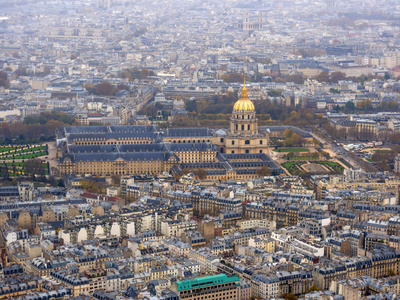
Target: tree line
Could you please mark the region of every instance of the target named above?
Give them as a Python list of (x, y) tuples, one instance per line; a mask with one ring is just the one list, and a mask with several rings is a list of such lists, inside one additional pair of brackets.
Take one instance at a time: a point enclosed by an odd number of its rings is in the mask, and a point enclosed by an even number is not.
[[(232, 112), (233, 105), (238, 100), (237, 93), (229, 92), (225, 95), (214, 96), (209, 100), (187, 100), (185, 103), (185, 109), (189, 112), (189, 116), (183, 116), (174, 119), (172, 126), (179, 126), (178, 124), (193, 126), (203, 125), (216, 127), (229, 125), (229, 118)], [(275, 121), (283, 124), (297, 126), (310, 126), (320, 124), (326, 121), (321, 114), (316, 114), (314, 110), (310, 108), (298, 107), (289, 107), (279, 102), (268, 99), (253, 102), (259, 121), (259, 125), (271, 125)], [(152, 113), (156, 113), (155, 108)]]
[(1, 139), (0, 144), (24, 144), (39, 140), (44, 141), (55, 138), (55, 133), (58, 128), (69, 125), (73, 125), (75, 121), (74, 117), (71, 117), (63, 113), (54, 111), (50, 112), (43, 112), (38, 115), (26, 117), (23, 122), (4, 123), (0, 124), (0, 135)]

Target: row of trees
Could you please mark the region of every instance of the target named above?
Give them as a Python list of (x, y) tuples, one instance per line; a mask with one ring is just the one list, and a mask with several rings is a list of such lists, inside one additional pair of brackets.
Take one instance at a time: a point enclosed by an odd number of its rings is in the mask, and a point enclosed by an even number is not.
[[(392, 167), (394, 160), (395, 156), (400, 152), (400, 145), (394, 145), (391, 150), (381, 150), (375, 151), (371, 158), (378, 168), (385, 171), (392, 171)], [(397, 140), (397, 143), (399, 143), (399, 140)]]
[(75, 118), (67, 115), (66, 114), (55, 111), (50, 111), (52, 112), (43, 112), (38, 115), (31, 115), (24, 118), (24, 122), (22, 122), (26, 125), (35, 124), (45, 125), (49, 122), (54, 121), (58, 121), (65, 124), (72, 125), (75, 120)]
[(0, 87), (3, 87), (8, 88), (9, 86), (8, 76), (6, 72), (0, 70)]
[(175, 179), (178, 181), (181, 177), (190, 173), (192, 173), (197, 176), (200, 180), (202, 180), (206, 178), (207, 174), (206, 170), (201, 168), (197, 169), (194, 171), (192, 171), (186, 168), (183, 168), (180, 173), (175, 175)]
[[(345, 128), (337, 129), (332, 125), (328, 123), (327, 124), (323, 124), (322, 127), (328, 134), (331, 138), (336, 139), (360, 140), (361, 140), (365, 141), (370, 140), (370, 141), (376, 139), (376, 134), (372, 131), (365, 129), (358, 130), (356, 126), (351, 127), (347, 129)], [(389, 140), (395, 142), (393, 143), (398, 143), (398, 140), (395, 139), (399, 137), (399, 135), (397, 134), (390, 134), (388, 137)]]
[(93, 193), (104, 194), (106, 193), (106, 187), (104, 183), (89, 179), (84, 179), (81, 181), (81, 185), (83, 189), (89, 191)]
[(217, 95), (213, 96), (211, 100), (193, 101), (187, 100), (185, 104), (186, 108), (188, 112), (192, 112), (198, 114), (219, 114), (230, 113), (232, 112), (232, 108), (234, 104), (238, 99), (237, 93), (233, 92), (228, 92), (227, 94), (218, 96)]
[(154, 76), (155, 74), (153, 71), (145, 68), (140, 69), (140, 70), (136, 67), (130, 69), (126, 69), (120, 72), (117, 76), (120, 78), (126, 79), (130, 81), (133, 81), (137, 79), (145, 79), (150, 76)]
[[(33, 181), (34, 180), (36, 176), (43, 176), (46, 174), (46, 170), (47, 166), (43, 164), (41, 159), (31, 159), (26, 161), (23, 163), (23, 171), (26, 177), (31, 177)], [(4, 178), (5, 179), (10, 179), (12, 174), (15, 176), (17, 174), (22, 171), (22, 170), (16, 167), (18, 166), (14, 163), (10, 166), (5, 162), (1, 165), (0, 166), (0, 177)]]
[[(362, 75), (358, 77), (347, 77), (345, 73), (337, 71), (331, 73), (324, 71), (318, 75), (313, 78), (320, 82), (331, 83), (337, 83), (343, 80), (350, 80), (356, 83), (359, 83), (363, 85), (366, 81), (370, 81), (374, 79), (385, 80), (391, 78), (387, 74), (385, 77), (373, 75)], [(277, 69), (276, 72), (263, 73), (257, 73), (252, 76), (246, 75), (246, 81), (259, 82), (263, 81), (266, 76), (268, 82), (292, 82), (296, 84), (303, 84), (307, 77), (306, 77), (299, 73), (297, 74), (293, 74), (283, 75)], [(221, 75), (221, 79), (229, 83), (239, 83), (243, 82), (244, 75), (236, 72)], [(301, 49), (300, 50), (305, 56), (302, 57), (308, 57), (308, 55), (313, 53), (313, 50)], [(331, 91), (334, 93), (339, 91)]]
[[(302, 126), (316, 125), (327, 121), (320, 115), (315, 113), (313, 109), (298, 107), (288, 107), (278, 102), (267, 100), (253, 102), (256, 110), (260, 125), (269, 125), (270, 120), (277, 120), (287, 125)], [(188, 100), (185, 102), (185, 106), (191, 118), (197, 120), (201, 123), (208, 124), (208, 126), (226, 126), (228, 123), (229, 117), (232, 112), (232, 107), (238, 98), (237, 93), (229, 92), (228, 94), (220, 96), (214, 96), (211, 100), (192, 101)]]
[(91, 83), (87, 84), (85, 87), (86, 90), (91, 94), (105, 96), (112, 96), (116, 92), (116, 88), (111, 83), (107, 82), (103, 82), (95, 85)]
[(45, 141), (50, 139), (54, 139), (55, 131), (62, 126), (72, 125), (75, 124), (75, 119), (63, 113), (54, 111), (52, 112), (43, 112), (36, 116), (29, 116), (24, 119), (24, 122), (16, 122), (11, 124), (5, 123), (0, 124), (0, 138), (2, 138), (0, 144), (25, 144), (33, 142), (36, 140)]
[(380, 106), (374, 107), (372, 101), (370, 100), (364, 100), (356, 103), (356, 104), (352, 101), (350, 101), (346, 102), (345, 106), (343, 107), (336, 106), (335, 111), (339, 112), (342, 111), (346, 113), (356, 113), (354, 112), (363, 113), (367, 113), (371, 112), (375, 113), (381, 111), (389, 111), (398, 110), (399, 108), (399, 104), (395, 101), (384, 101), (380, 103)]
[(246, 81), (250, 81), (251, 79), (251, 77), (247, 75), (242, 74), (235, 72), (231, 72), (233, 73), (225, 74), (221, 75), (221, 79), (228, 83), (243, 83), (244, 81), (245, 75), (246, 77)]
[(284, 138), (285, 138), (283, 142), (279, 142), (279, 141), (276, 142), (276, 146), (286, 146), (288, 147), (301, 146), (303, 145), (307, 142), (301, 134), (294, 133), (293, 129), (286, 128), (284, 132)]

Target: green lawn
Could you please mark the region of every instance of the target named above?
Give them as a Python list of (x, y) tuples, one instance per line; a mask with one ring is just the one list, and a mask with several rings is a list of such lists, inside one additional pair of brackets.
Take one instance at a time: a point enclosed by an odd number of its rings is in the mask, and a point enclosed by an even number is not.
[(22, 149), (10, 152), (6, 154), (3, 155), (8, 155), (12, 154), (16, 155), (17, 154), (27, 153), (41, 151), (42, 153), (45, 149), (45, 146), (38, 146), (40, 147), (36, 147), (28, 149)]
[(47, 155), (47, 153), (45, 152), (41, 152), (37, 153), (33, 153), (27, 154), (15, 155), (14, 158), (12, 156), (4, 157), (0, 157), (0, 160), (5, 159), (5, 160), (22, 159), (29, 159), (36, 158), (38, 157)]
[(284, 157), (284, 159), (292, 161), (296, 160), (295, 161), (312, 160), (316, 160), (320, 159), (319, 157), (315, 157), (303, 156), (305, 157), (301, 156), (296, 156), (292, 157)]
[(344, 167), (341, 165), (335, 162), (325, 161), (320, 161), (316, 163), (318, 164), (325, 165), (329, 166), (331, 171), (338, 171), (342, 173), (343, 173)]
[[(18, 167), (23, 167), (24, 163), (22, 162), (17, 162), (11, 163), (13, 162), (8, 162), (6, 163), (8, 167), (11, 166), (16, 165)], [(0, 165), (3, 166), (4, 164), (4, 162), (1, 162)]]
[(0, 153), (9, 151), (13, 151), (13, 154), (15, 149), (16, 151), (16, 153), (29, 152), (43, 150), (47, 149), (46, 148), (46, 146), (37, 146), (29, 148), (26, 147), (28, 146), (9, 146), (1, 147), (0, 145)]
[(15, 147), (10, 147), (4, 146), (6, 147), (0, 147), (0, 153), (3, 152), (9, 151), (15, 149)]
[(304, 148), (281, 148), (279, 149), (275, 149), (272, 151), (277, 152), (308, 152), (311, 150)]
[[(288, 170), (293, 176), (296, 172), (301, 170), (300, 166), (306, 163), (305, 161), (298, 161), (294, 162), (287, 162), (282, 164), (282, 166)], [(340, 172), (342, 173), (344, 169), (343, 166), (335, 162), (325, 161), (314, 161), (311, 163), (315, 164), (326, 165), (331, 172), (334, 172), (335, 170)]]
[(293, 175), (298, 171), (302, 169), (298, 166), (300, 166), (306, 162), (287, 162), (281, 165), (285, 168)]
[(285, 168), (289, 168), (299, 163), (295, 162), (286, 162), (288, 163), (284, 163), (283, 165)]
[[(25, 164), (22, 162), (15, 162), (13, 163), (7, 162), (8, 171), (10, 175), (10, 177), (25, 175), (25, 171), (23, 165)], [(48, 175), (47, 163), (42, 163), (43, 168), (45, 172), (45, 175)], [(0, 167), (2, 167), (4, 166), (4, 162), (0, 162)], [(0, 177), (1, 176), (3, 175), (3, 169), (1, 169)], [(14, 165), (16, 166), (15, 171), (18, 173), (14, 174)]]
[[(29, 148), (26, 147), (28, 146), (16, 146), (12, 147), (10, 146), (6, 146), (4, 147), (0, 147), (0, 161), (2, 160), (23, 159), (30, 159), (38, 157), (47, 155), (46, 146), (36, 146)], [(32, 153), (32, 152), (36, 152), (37, 153)]]

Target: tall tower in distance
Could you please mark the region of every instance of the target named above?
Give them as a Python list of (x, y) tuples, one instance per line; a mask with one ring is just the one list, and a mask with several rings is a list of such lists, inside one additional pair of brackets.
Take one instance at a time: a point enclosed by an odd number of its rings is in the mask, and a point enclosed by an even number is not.
[(261, 10), (258, 15), (258, 30), (262, 30), (263, 28), (263, 16)]
[(244, 31), (248, 31), (250, 30), (250, 26), (249, 11), (246, 10), (243, 15), (243, 29)]
[(242, 23), (239, 23), (238, 28), (240, 28), (244, 31), (248, 32), (256, 30), (262, 30), (263, 28), (263, 19), (262, 12), (259, 12), (257, 17), (258, 18), (254, 20), (254, 17), (252, 22), (250, 19), (250, 14), (248, 10), (245, 10), (243, 14), (243, 18)]

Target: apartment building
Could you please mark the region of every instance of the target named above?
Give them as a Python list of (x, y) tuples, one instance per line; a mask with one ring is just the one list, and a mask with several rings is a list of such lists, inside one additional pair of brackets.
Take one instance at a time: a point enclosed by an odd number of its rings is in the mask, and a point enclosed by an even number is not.
[(238, 276), (229, 277), (225, 274), (219, 274), (213, 276), (201, 277), (193, 279), (175, 282), (173, 286), (173, 290), (179, 295), (180, 299), (191, 300), (199, 300), (203, 299), (218, 300), (222, 299), (231, 300), (235, 300), (239, 298), (240, 292), (240, 281)]

